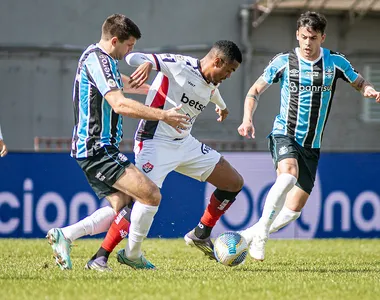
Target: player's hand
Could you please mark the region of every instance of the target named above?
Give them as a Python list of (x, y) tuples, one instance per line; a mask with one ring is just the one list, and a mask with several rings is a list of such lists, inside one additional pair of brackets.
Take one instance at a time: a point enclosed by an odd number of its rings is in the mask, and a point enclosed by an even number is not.
[(172, 108), (168, 110), (164, 111), (164, 117), (163, 121), (174, 128), (178, 133), (182, 133), (182, 131), (188, 129), (190, 126), (190, 117), (186, 115), (179, 113), (178, 110), (180, 110), (182, 106), (181, 104), (180, 106)]
[(366, 87), (364, 92), (363, 95), (365, 97), (371, 98), (375, 98), (377, 103), (380, 103), (380, 92), (377, 92), (374, 88), (370, 87)]
[(238, 127), (238, 131), (241, 136), (246, 137), (249, 139), (251, 138), (255, 138), (255, 129), (252, 123), (253, 122), (247, 121), (243, 121), (243, 123)]
[(148, 80), (149, 76), (153, 66), (152, 63), (148, 62), (146, 62), (141, 65), (134, 71), (130, 77), (129, 85), (133, 88), (138, 88)]
[(2, 157), (6, 156), (8, 152), (6, 144), (2, 141), (4, 140), (0, 140), (0, 156)]
[(220, 122), (224, 121), (227, 117), (229, 113), (228, 109), (226, 108), (223, 110), (222, 110), (217, 106), (216, 105), (215, 112), (219, 115), (219, 119), (218, 117), (217, 121)]

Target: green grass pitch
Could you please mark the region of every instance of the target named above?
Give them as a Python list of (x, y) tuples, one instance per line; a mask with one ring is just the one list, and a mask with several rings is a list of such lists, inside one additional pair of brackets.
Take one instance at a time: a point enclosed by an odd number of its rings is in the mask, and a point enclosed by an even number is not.
[(246, 264), (230, 268), (209, 260), (200, 252), (185, 245), (182, 239), (147, 239), (143, 245), (145, 255), (158, 267), (156, 271), (137, 271), (118, 264), (114, 252), (110, 258), (110, 265), (114, 271), (110, 273), (99, 273), (83, 269), (88, 258), (99, 248), (100, 240), (88, 239), (76, 241), (72, 251), (73, 271), (61, 271), (54, 263), (50, 246), (42, 239), (27, 240), (17, 239), (0, 239), (0, 299), (103, 299), (171, 299), (175, 300), (186, 299), (318, 299), (380, 299), (380, 239), (368, 240), (270, 240), (267, 245), (267, 259), (262, 263), (247, 259)]

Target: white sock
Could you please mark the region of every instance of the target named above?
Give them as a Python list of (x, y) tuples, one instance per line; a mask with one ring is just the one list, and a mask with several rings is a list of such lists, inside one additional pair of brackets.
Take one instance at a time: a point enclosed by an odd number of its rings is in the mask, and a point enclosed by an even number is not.
[(88, 235), (93, 235), (105, 232), (109, 229), (116, 215), (115, 211), (110, 206), (105, 206), (95, 211), (94, 213), (72, 225), (62, 228), (62, 231), (65, 237), (71, 241), (73, 241), (83, 236)]
[(129, 231), (128, 239), (125, 250), (127, 258), (132, 260), (136, 260), (142, 255), (141, 250), (141, 245), (143, 240), (147, 235), (153, 222), (154, 216), (158, 210), (158, 206), (152, 206), (143, 204), (139, 202), (135, 202), (131, 214), (131, 223)]
[(283, 173), (278, 176), (275, 183), (270, 190), (267, 196), (264, 207), (262, 215), (258, 223), (265, 228), (265, 235), (269, 232), (270, 227), (283, 207), (285, 202), (287, 193), (293, 188), (297, 181), (297, 178), (292, 175), (287, 173)]
[(284, 227), (290, 223), (291, 222), (299, 218), (302, 212), (298, 212), (291, 210), (284, 205), (284, 206), (271, 226), (270, 229), (269, 233), (273, 233)]

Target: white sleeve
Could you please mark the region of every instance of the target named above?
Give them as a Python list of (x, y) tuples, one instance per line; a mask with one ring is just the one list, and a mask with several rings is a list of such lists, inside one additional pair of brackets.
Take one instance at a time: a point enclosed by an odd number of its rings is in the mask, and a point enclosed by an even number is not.
[(0, 127), (0, 140), (3, 140), (3, 138), (1, 130), (1, 125)]
[(220, 94), (220, 93), (218, 89), (215, 89), (214, 95), (211, 97), (210, 101), (216, 104), (218, 108), (220, 108), (222, 110), (226, 109), (226, 105), (223, 99)]
[(152, 63), (153, 67), (153, 69), (158, 70), (159, 70), (159, 65), (157, 65), (156, 60), (153, 54), (148, 54), (136, 52), (134, 53), (132, 53), (128, 54), (125, 58), (125, 62), (126, 60), (127, 64), (133, 67), (137, 67), (141, 65), (146, 62), (148, 62)]

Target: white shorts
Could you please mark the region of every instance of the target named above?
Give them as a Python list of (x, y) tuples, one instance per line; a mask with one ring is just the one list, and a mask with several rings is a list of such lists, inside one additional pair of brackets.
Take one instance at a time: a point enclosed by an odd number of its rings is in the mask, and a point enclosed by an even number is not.
[(196, 140), (193, 136), (190, 135), (182, 140), (172, 141), (152, 139), (141, 142), (136, 141), (134, 149), (135, 155), (135, 165), (161, 189), (164, 180), (171, 171), (175, 171), (182, 174), (200, 181), (205, 181), (213, 171), (221, 156), (222, 155), (208, 146)]

